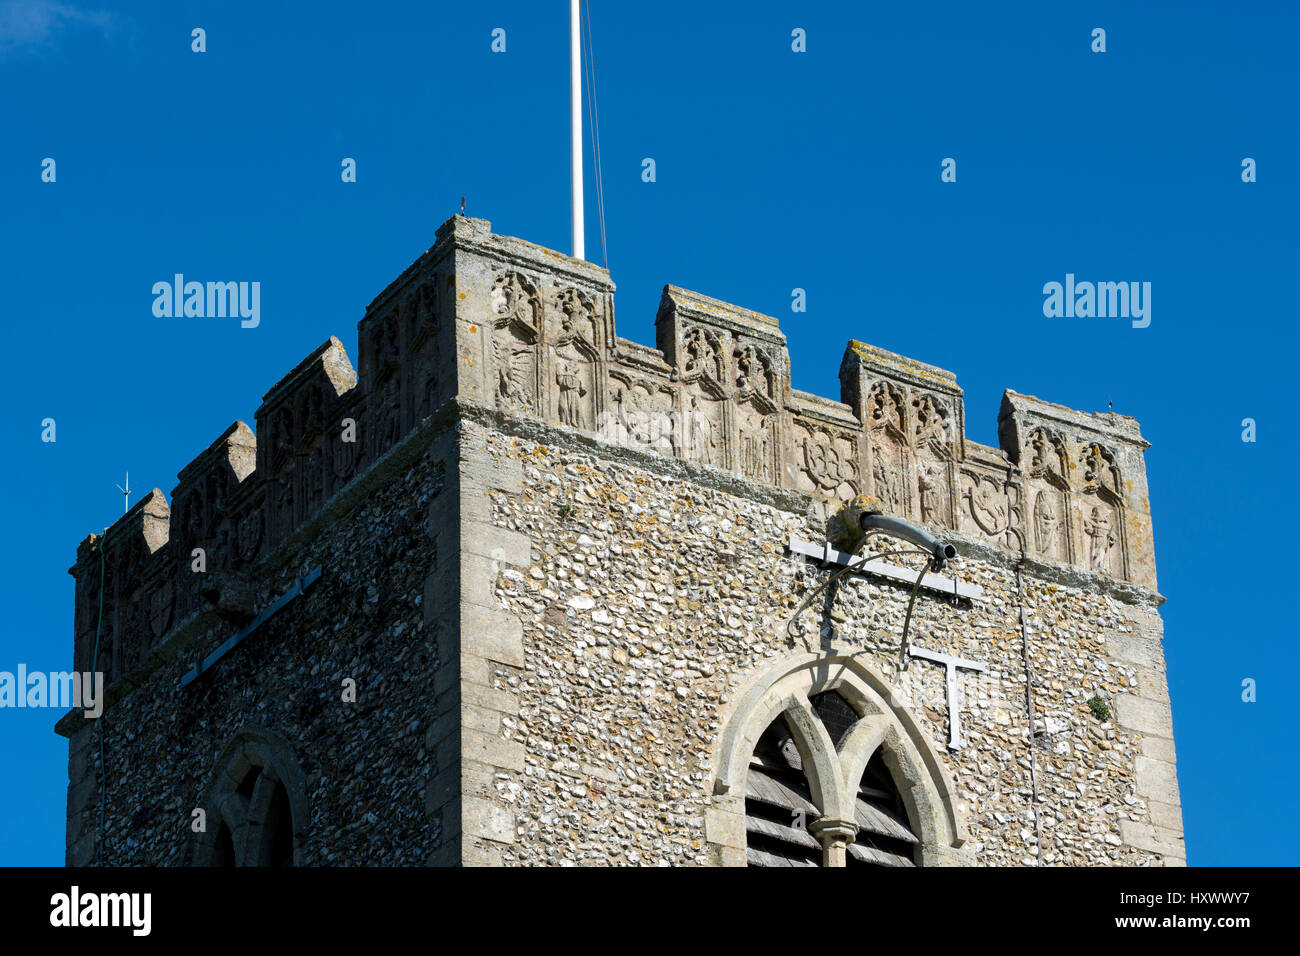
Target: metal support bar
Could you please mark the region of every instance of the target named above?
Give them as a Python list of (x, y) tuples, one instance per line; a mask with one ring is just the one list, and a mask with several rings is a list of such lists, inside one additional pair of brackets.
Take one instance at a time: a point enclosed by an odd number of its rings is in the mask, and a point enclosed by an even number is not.
[(913, 657), (944, 665), (946, 674), (946, 685), (949, 716), (949, 750), (955, 752), (964, 747), (964, 741), (961, 735), (960, 716), (961, 697), (958, 679), (958, 670), (981, 672), (987, 670), (984, 663), (965, 660), (949, 655), (913, 646), (908, 649), (909, 654)]
[[(928, 572), (922, 579), (920, 587), (949, 597), (965, 598), (975, 601), (985, 599), (982, 587)], [(827, 542), (821, 545), (812, 544), (791, 535), (788, 545), (790, 552), (814, 558), (826, 565), (846, 565), (857, 561), (857, 556), (838, 551)], [(871, 560), (862, 565), (861, 571), (912, 585), (916, 582), (917, 570), (895, 565), (882, 560)]]
[(322, 570), (320, 566), (316, 566), (299, 577), (291, 588), (265, 608), (256, 618), (225, 641), (211, 653), (202, 659), (188, 672), (181, 679), (180, 686), (184, 687), (195, 680), (208, 670), (213, 664), (234, 648), (296, 597), (303, 593), (321, 576)]

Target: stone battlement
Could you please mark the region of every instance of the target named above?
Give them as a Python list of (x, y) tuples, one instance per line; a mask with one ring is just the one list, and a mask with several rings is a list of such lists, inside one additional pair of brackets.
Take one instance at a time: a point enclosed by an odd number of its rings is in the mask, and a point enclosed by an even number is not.
[[(104, 564), (100, 666), (111, 680), (136, 669), (172, 627), (202, 607), (205, 574), (246, 572), (321, 511), (325, 503), (429, 416), (453, 400), (560, 425), (599, 438), (738, 474), (748, 480), (829, 499), (871, 493), (901, 516), (1155, 591), (1156, 584), (1143, 441), (1136, 420), (1119, 415), (1082, 413), (1007, 390), (999, 416), (999, 449), (965, 439), (963, 393), (952, 373), (853, 340), (844, 352), (839, 402), (794, 390), (785, 338), (776, 319), (670, 285), (665, 287), (656, 318), (657, 349), (617, 337), (614, 322), (614, 285), (605, 269), (519, 239), (491, 234), (488, 221), (455, 217), (438, 228), (436, 242), (370, 303), (359, 325), (359, 362), (355, 371), (340, 342), (332, 336), (265, 394), (253, 429), (238, 421), (180, 471), (170, 504), (157, 488), (103, 534), (87, 537), (76, 553), (76, 669), (90, 670)], [(201, 550), (204, 575), (193, 570)]]

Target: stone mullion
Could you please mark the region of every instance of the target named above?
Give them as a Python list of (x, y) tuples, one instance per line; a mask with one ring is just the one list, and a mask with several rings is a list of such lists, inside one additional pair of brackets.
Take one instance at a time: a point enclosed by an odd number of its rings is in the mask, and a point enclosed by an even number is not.
[(822, 866), (827, 867), (846, 867), (847, 847), (854, 842), (858, 828), (856, 823), (823, 817), (812, 823), (809, 828), (811, 833), (822, 843), (823, 851)]

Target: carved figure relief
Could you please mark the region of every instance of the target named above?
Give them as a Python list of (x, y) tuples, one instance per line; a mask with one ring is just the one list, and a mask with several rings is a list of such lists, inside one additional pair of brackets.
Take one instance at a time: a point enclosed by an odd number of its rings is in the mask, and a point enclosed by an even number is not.
[(901, 438), (905, 435), (904, 427), (903, 396), (901, 391), (888, 382), (878, 382), (869, 392), (868, 419), (868, 427), (873, 430), (890, 429)]
[(184, 530), (184, 540), (188, 543), (198, 540), (202, 535), (204, 522), (201, 510), (201, 504), (198, 494), (195, 492), (188, 495), (182, 508), (183, 518), (180, 523)]
[(683, 377), (689, 379), (699, 375), (718, 383), (722, 382), (722, 367), (720, 351), (717, 340), (700, 328), (694, 328), (686, 335), (683, 348), (685, 359), (682, 369)]
[(918, 485), (922, 522), (934, 525), (948, 526), (948, 477), (946, 468), (937, 464), (929, 464), (922, 467), (918, 474)]
[(873, 462), (873, 478), (875, 489), (875, 495), (885, 506), (888, 511), (895, 514), (900, 514), (903, 509), (903, 504), (900, 491), (900, 485), (891, 463), (877, 453)]
[(1083, 524), (1083, 530), (1088, 539), (1089, 566), (1091, 570), (1109, 573), (1111, 569), (1111, 552), (1117, 540), (1107, 510), (1100, 506), (1094, 506)]
[(275, 514), (275, 523), (274, 527), (277, 538), (281, 538), (291, 529), (294, 515), (294, 483), (292, 469), (287, 469), (275, 482), (274, 492)]
[(770, 480), (769, 455), (769, 439), (765, 429), (761, 429), (741, 433), (742, 474), (751, 479), (765, 482)]
[(560, 324), (559, 339), (579, 337), (594, 345), (597, 340), (594, 307), (589, 298), (573, 287), (569, 287), (558, 293), (557, 306), (560, 316)]
[(424, 283), (415, 294), (410, 309), (410, 333), (408, 337), (411, 358), (409, 362), (404, 407), (410, 410), (409, 426), (424, 419), (433, 412), (438, 383), (439, 349), (437, 330), (437, 296), (435, 287), (430, 283)]
[(378, 406), (380, 415), (379, 430), (381, 445), (377, 451), (389, 448), (397, 442), (401, 434), (400, 409), (400, 384), (398, 370), (392, 369), (382, 384)]
[(533, 365), (535, 358), (532, 343), (521, 338), (513, 329), (508, 328), (493, 335), (494, 362), (496, 370), (496, 386), (497, 404), (502, 407), (527, 410), (533, 407)]
[(271, 446), (277, 454), (272, 464), (273, 473), (278, 474), (281, 469), (286, 466), (289, 459), (288, 451), (292, 446), (298, 433), (294, 427), (292, 410), (285, 403), (272, 415), (272, 425)]
[(1027, 446), (1029, 461), (1027, 471), (1031, 477), (1042, 477), (1050, 474), (1062, 480), (1066, 479), (1066, 454), (1063, 441), (1057, 436), (1053, 435), (1042, 429), (1037, 429), (1031, 434)]
[(688, 441), (689, 459), (705, 464), (718, 466), (722, 465), (722, 430), (719, 418), (720, 402), (707, 399), (701, 400), (701, 396), (690, 395), (685, 425)]
[(427, 336), (432, 336), (436, 331), (438, 312), (438, 295), (436, 285), (432, 282), (423, 282), (415, 293), (414, 327), (409, 339), (412, 343), (418, 345), (421, 339)]
[(736, 388), (741, 396), (755, 393), (769, 399), (773, 397), (771, 364), (767, 357), (753, 346), (747, 346), (735, 352)]
[(301, 495), (302, 511), (298, 517), (299, 523), (306, 520), (316, 513), (324, 502), (324, 449), (318, 447), (303, 455), (302, 466), (299, 470), (302, 476), (303, 494)]
[(251, 562), (257, 556), (262, 540), (264, 520), (260, 504), (254, 504), (247, 513), (238, 520), (236, 534), (238, 554), (241, 561), (245, 563)]
[(558, 413), (561, 423), (576, 429), (585, 428), (585, 424), (581, 399), (589, 393), (584, 381), (579, 364), (571, 359), (559, 357), (556, 375), (556, 383), (558, 387)]
[(308, 388), (302, 398), (302, 406), (303, 410), (300, 416), (303, 423), (300, 438), (315, 434), (320, 429), (323, 416), (323, 405), (324, 401), (322, 391), (318, 388), (313, 386)]
[(490, 298), (492, 309), (499, 319), (512, 320), (535, 332), (540, 328), (542, 305), (540, 297), (534, 284), (516, 272), (507, 272), (497, 277)]
[(918, 448), (927, 446), (942, 455), (947, 456), (950, 451), (949, 424), (946, 409), (930, 395), (922, 395), (913, 401), (915, 424), (914, 444)]
[(613, 377), (611, 389), (615, 415), (604, 430), (612, 440), (638, 447), (656, 450), (665, 455), (676, 456), (681, 452), (676, 443), (675, 418), (672, 412), (672, 394), (664, 387), (644, 379), (633, 381)]
[(496, 316), (491, 333), (494, 393), (497, 407), (532, 413), (536, 407), (537, 383), (537, 357), (536, 350), (542, 313), (541, 298), (532, 282), (515, 272), (506, 272), (497, 277), (490, 297), (493, 310)]
[(746, 403), (737, 410), (739, 432), (740, 470), (744, 476), (756, 481), (767, 482), (772, 480), (775, 471), (771, 460), (774, 443), (769, 417), (751, 403)]
[(335, 478), (342, 482), (350, 477), (355, 467), (359, 442), (355, 441), (349, 442), (342, 440), (342, 433), (341, 429), (331, 438), (332, 452), (332, 467)]
[(1112, 455), (1099, 444), (1091, 443), (1083, 449), (1080, 459), (1083, 470), (1084, 490), (1095, 490), (1103, 487), (1114, 495), (1119, 496), (1119, 474)]
[(1058, 542), (1060, 535), (1061, 518), (1058, 514), (1053, 499), (1056, 494), (1048, 490), (1039, 490), (1036, 496), (1033, 511), (1034, 541), (1035, 549), (1047, 557), (1059, 557)]

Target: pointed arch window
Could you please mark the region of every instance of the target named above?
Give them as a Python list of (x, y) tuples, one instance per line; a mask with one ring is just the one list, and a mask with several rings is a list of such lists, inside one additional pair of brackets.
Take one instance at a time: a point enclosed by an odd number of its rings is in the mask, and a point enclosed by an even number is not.
[(756, 866), (869, 866), (902, 867), (967, 861), (958, 850), (966, 843), (966, 831), (941, 764), (930, 738), (906, 710), (895, 703), (888, 683), (856, 654), (799, 653), (761, 676), (741, 697), (722, 734), (709, 826), (723, 861)]
[[(750, 761), (745, 794), (746, 859), (749, 866), (824, 866), (824, 845), (812, 832), (824, 814), (813, 798), (798, 747), (783, 715), (777, 717), (762, 734)], [(847, 845), (846, 865), (913, 867), (913, 856), (919, 841), (910, 827), (905, 806), (881, 755), (877, 754), (864, 770), (854, 797), (854, 842)], [(861, 718), (845, 698), (832, 689), (810, 697), (811, 708), (825, 728), (832, 743), (838, 748)]]
[(199, 866), (292, 866), (300, 863), (308, 819), (303, 776), (286, 742), (265, 730), (249, 727), (239, 732), (222, 754), (205, 798), (206, 832), (199, 834), (194, 860)]

